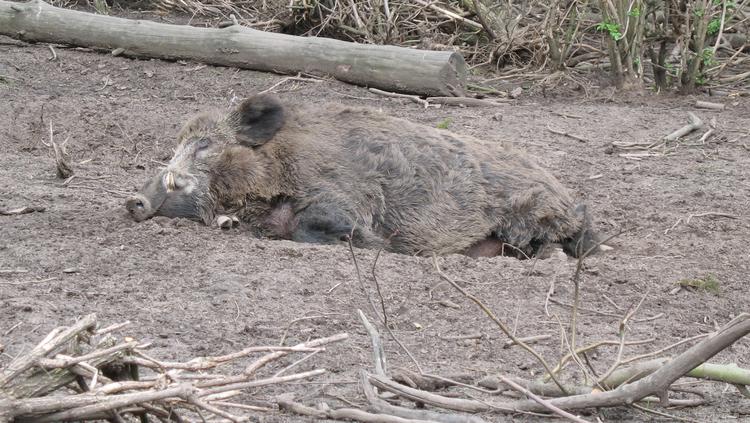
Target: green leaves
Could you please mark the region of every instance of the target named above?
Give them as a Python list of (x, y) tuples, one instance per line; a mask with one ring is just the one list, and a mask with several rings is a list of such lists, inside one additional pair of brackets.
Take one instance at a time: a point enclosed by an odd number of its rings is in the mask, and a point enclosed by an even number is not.
[(437, 128), (440, 129), (448, 129), (449, 125), (452, 123), (452, 119), (449, 117), (446, 118), (437, 124)]
[(709, 292), (717, 295), (720, 291), (720, 283), (718, 279), (712, 274), (708, 274), (702, 278), (692, 279), (684, 279), (679, 281), (678, 284), (683, 287), (688, 287)]
[(704, 66), (709, 66), (716, 65), (717, 63), (714, 58), (714, 53), (712, 49), (707, 47), (702, 50), (701, 56), (700, 58)]
[(707, 33), (708, 35), (712, 35), (716, 34), (720, 30), (721, 24), (721, 20), (718, 18), (713, 18), (709, 23), (707, 29)]
[(606, 21), (597, 24), (596, 29), (598, 31), (604, 32), (608, 32), (611, 37), (616, 41), (622, 38), (621, 27), (619, 24)]

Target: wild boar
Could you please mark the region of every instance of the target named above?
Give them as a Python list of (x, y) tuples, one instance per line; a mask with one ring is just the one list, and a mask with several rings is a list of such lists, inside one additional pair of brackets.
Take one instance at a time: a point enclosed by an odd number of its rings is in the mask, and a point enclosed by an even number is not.
[(577, 204), (557, 179), (526, 154), (506, 143), (490, 142), (414, 123), (371, 110), (334, 105), (306, 106), (284, 103), (271, 94), (250, 97), (229, 113), (207, 112), (190, 119), (179, 134), (177, 150), (168, 165), (146, 184), (140, 192), (126, 201), (127, 210), (137, 222), (155, 215), (193, 218), (211, 224), (219, 215), (235, 216), (253, 227), (259, 235), (312, 243), (337, 243), (350, 236), (355, 247), (382, 248), (393, 252), (422, 255), (460, 253), (476, 257), (508, 253), (530, 257), (552, 242), (560, 242), (567, 253), (576, 256), (597, 246), (585, 206)]

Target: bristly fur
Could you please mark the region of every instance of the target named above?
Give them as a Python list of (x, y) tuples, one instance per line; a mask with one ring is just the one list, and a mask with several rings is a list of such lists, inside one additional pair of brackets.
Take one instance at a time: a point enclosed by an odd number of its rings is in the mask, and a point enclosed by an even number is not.
[[(170, 164), (184, 174), (191, 173), (196, 179), (193, 197), (198, 205), (200, 219), (209, 224), (219, 214), (233, 214), (252, 225), (260, 235), (314, 242), (337, 242), (341, 235), (353, 234), (356, 247), (383, 247), (390, 251), (409, 254), (496, 254), (506, 242), (529, 257), (551, 242), (562, 242), (570, 255), (593, 244), (587, 213), (579, 208), (559, 181), (524, 153), (507, 144), (487, 142), (395, 118), (370, 110), (333, 105), (310, 107), (285, 106), (273, 96), (263, 95), (249, 98), (231, 113), (205, 112), (189, 121), (180, 133), (180, 146)], [(210, 138), (210, 148), (198, 148), (197, 141)]]
[(325, 204), (331, 213), (343, 211), (350, 224), (367, 231), (363, 237), (380, 243), (396, 230), (399, 234), (385, 244), (388, 250), (409, 254), (444, 254), (465, 252), (474, 244), (493, 237), (515, 246), (530, 256), (549, 242), (565, 240), (580, 232), (586, 222), (574, 212), (576, 205), (566, 190), (555, 178), (526, 155), (507, 144), (493, 144), (423, 126), (368, 110), (334, 106), (323, 108), (288, 108), (285, 112), (285, 123), (268, 142), (254, 148), (228, 147), (211, 168), (211, 193), (223, 210), (235, 213), (244, 220), (262, 228), (264, 219), (273, 212), (276, 198), (293, 198), (294, 210), (299, 213), (316, 204)]

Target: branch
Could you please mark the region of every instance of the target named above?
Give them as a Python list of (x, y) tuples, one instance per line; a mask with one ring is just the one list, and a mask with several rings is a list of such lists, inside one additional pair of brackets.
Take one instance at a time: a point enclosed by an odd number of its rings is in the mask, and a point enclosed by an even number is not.
[(360, 375), (361, 385), (372, 410), (381, 413), (412, 419), (433, 421), (443, 423), (486, 423), (480, 417), (466, 414), (450, 414), (442, 413), (426, 410), (418, 410), (402, 407), (392, 405), (378, 397), (372, 385), (369, 381), (367, 372), (361, 370)]
[[(750, 332), (750, 314), (743, 313), (719, 330), (686, 351), (669, 361), (649, 375), (635, 382), (626, 383), (611, 391), (592, 393), (552, 399), (546, 402), (551, 405), (564, 410), (571, 410), (596, 407), (608, 407), (632, 404), (651, 395), (662, 397), (672, 383), (681, 377), (688, 374), (714, 355), (720, 352)], [(483, 401), (450, 398), (401, 385), (383, 376), (369, 375), (368, 379), (374, 386), (415, 402), (453, 410), (475, 413), (493, 410), (513, 412), (525, 411), (540, 412), (548, 411), (549, 408), (531, 400), (526, 400), (503, 403), (491, 403)], [(609, 377), (620, 375), (618, 370)], [(745, 376), (741, 371), (739, 376)]]
[(373, 358), (376, 374), (383, 376), (386, 376), (386, 360), (382, 342), (376, 328), (371, 324), (362, 311), (358, 309), (357, 311), (362, 323), (365, 327), (371, 339), (373, 350)]
[(506, 384), (527, 396), (539, 404), (555, 414), (574, 422), (579, 423), (588, 423), (587, 421), (558, 408), (554, 405), (531, 392), (525, 388), (502, 375), (497, 376)]
[(38, 360), (45, 357), (66, 344), (72, 339), (85, 331), (89, 331), (94, 328), (97, 318), (95, 314), (89, 314), (81, 319), (74, 325), (66, 329), (58, 328), (52, 332), (29, 353), (11, 362), (2, 372), (0, 376), (0, 388), (4, 388), (7, 393), (10, 384), (16, 377), (32, 367), (35, 366)]
[[(707, 337), (697, 344), (681, 354), (647, 377), (636, 382), (623, 385), (615, 390), (587, 395), (580, 395), (550, 400), (551, 404), (567, 410), (595, 407), (607, 407), (633, 403), (649, 395), (657, 395), (665, 392), (672, 383), (749, 333), (750, 333), (750, 314), (742, 313), (718, 331)], [(535, 403), (528, 401), (520, 405), (522, 410), (535, 411), (543, 411), (544, 408)]]
[(454, 20), (467, 25), (476, 29), (484, 29), (482, 25), (474, 21), (464, 18), (461, 16), (448, 10), (444, 9), (424, 0), (413, 0), (417, 3), (427, 7)]
[(674, 141), (702, 127), (703, 123), (700, 118), (692, 112), (688, 112), (689, 118), (689, 123), (677, 130), (671, 133), (665, 137), (665, 141)]

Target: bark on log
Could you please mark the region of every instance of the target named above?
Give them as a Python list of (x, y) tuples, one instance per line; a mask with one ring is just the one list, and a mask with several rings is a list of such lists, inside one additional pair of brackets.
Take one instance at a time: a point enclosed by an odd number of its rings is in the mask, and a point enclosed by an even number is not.
[(236, 25), (220, 29), (164, 24), (141, 20), (132, 20), (59, 8), (38, 0), (21, 3), (0, 0), (0, 34), (31, 42), (49, 42), (108, 49), (124, 49), (121, 54), (133, 57), (144, 57), (193, 60), (206, 63), (280, 73), (294, 73), (301, 72), (330, 75), (344, 82), (387, 90), (434, 96), (451, 96), (462, 95), (466, 77), (466, 65), (460, 53), (409, 49), (400, 47), (368, 45), (323, 38), (294, 36), (260, 31)]

